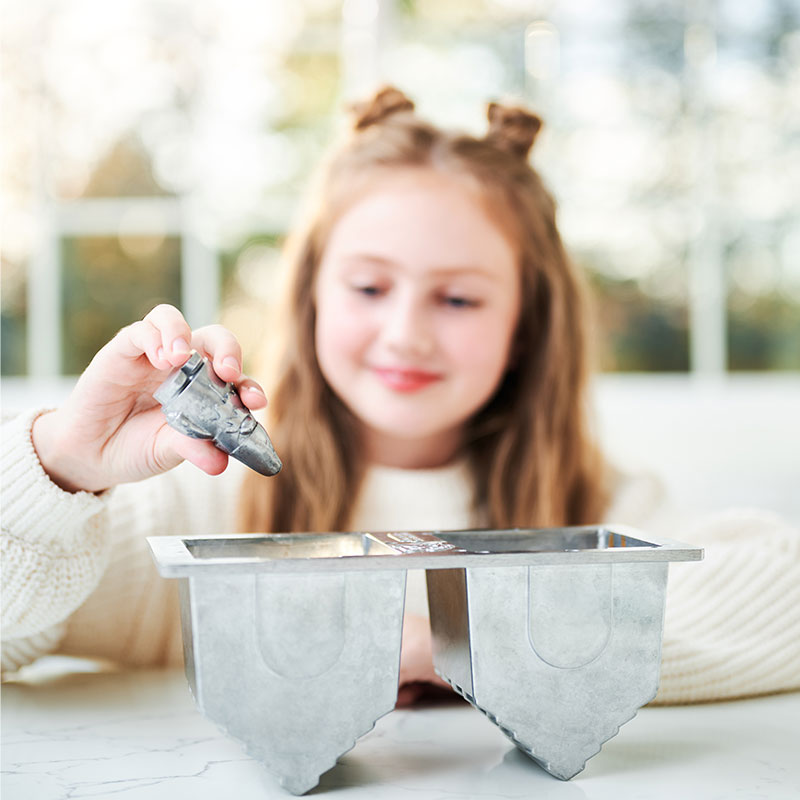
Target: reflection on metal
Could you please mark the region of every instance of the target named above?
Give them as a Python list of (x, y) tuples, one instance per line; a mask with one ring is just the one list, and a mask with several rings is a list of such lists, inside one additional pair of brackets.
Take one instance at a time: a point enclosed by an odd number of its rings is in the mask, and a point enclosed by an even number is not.
[(246, 747), (291, 793), (304, 793), (394, 705), (397, 695), (406, 569), (427, 568), (435, 666), (440, 675), (503, 730), (518, 747), (558, 778), (571, 778), (657, 690), (668, 561), (700, 560), (702, 551), (669, 539), (650, 537), (623, 525), (534, 530), (302, 534), (240, 534), (213, 536), (153, 537), (147, 539), (162, 576), (180, 578), (186, 675), (200, 711)]

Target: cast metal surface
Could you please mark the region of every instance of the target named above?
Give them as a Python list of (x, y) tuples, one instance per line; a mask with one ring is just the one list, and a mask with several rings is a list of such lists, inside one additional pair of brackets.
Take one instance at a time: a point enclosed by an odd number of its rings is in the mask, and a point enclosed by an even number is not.
[(195, 351), (180, 368), (174, 369), (153, 395), (162, 406), (164, 414), (170, 426), (189, 437), (210, 440), (220, 449), (261, 474), (271, 476), (280, 471), (282, 465), (266, 431), (242, 403), (232, 383), (222, 381), (213, 370), (207, 359)]
[(668, 564), (648, 563), (472, 569), (429, 571), (427, 575), (436, 672), (473, 705), (484, 713), (523, 751), (554, 776), (566, 780), (580, 772), (591, 757), (657, 693)]
[(439, 674), (550, 773), (566, 780), (577, 772), (657, 690), (668, 561), (701, 560), (703, 551), (670, 539), (649, 536), (626, 526), (584, 527), (532, 530), (302, 534), (244, 534), (147, 538), (162, 576), (181, 578), (182, 617), (187, 678), (201, 712), (244, 745), (292, 794), (304, 793), (394, 705), (397, 695), (406, 569), (427, 568), (435, 667)]
[(288, 792), (300, 795), (317, 785), (320, 775), (335, 765), (336, 759), (354, 747), (356, 740), (374, 727), (376, 721), (394, 708), (397, 693), (406, 574), (400, 571), (360, 573), (223, 575), (182, 579), (182, 620), (186, 674), (199, 710), (229, 735), (244, 744), (246, 751), (265, 766)]
[(188, 577), (203, 574), (266, 572), (311, 572), (468, 567), (495, 567), (525, 564), (574, 566), (580, 564), (687, 561), (701, 560), (702, 550), (669, 538), (646, 535), (634, 528), (622, 525), (609, 525), (545, 529), (477, 530), (473, 531), (306, 533), (280, 534), (224, 534), (216, 536), (177, 536), (149, 537), (148, 541), (162, 577)]

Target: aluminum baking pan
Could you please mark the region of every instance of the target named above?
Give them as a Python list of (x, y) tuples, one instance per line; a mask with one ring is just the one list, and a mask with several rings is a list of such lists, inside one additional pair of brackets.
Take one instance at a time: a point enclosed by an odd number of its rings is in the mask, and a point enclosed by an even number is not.
[(699, 560), (703, 552), (670, 539), (648, 536), (632, 528), (617, 525), (533, 530), (414, 532), (371, 532), (154, 537), (147, 539), (162, 576), (180, 578), (186, 674), (199, 709), (239, 742), (294, 794), (306, 791), (396, 703), (406, 569), (427, 569), (436, 670), (474, 705), (488, 715), (521, 749), (558, 777), (568, 778), (656, 692), (668, 561)]

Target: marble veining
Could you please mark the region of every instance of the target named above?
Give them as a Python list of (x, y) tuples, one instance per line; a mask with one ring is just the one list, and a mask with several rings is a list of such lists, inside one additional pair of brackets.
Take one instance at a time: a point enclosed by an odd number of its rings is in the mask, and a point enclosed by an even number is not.
[[(511, 744), (497, 727), (465, 703), (388, 714), (325, 774), (311, 796), (329, 795), (337, 800), (459, 800), (513, 798), (576, 800), (707, 798), (764, 798), (768, 800), (796, 800), (800, 795), (800, 762), (795, 755), (800, 735), (800, 692), (742, 701), (669, 708), (643, 708), (573, 781), (562, 782), (546, 773)], [(20, 680), (2, 686), (2, 800), (71, 800), (79, 798), (118, 798), (126, 800), (214, 799), (235, 794), (238, 800), (290, 797), (264, 769), (196, 710), (183, 674), (178, 671), (70, 673), (70, 661), (61, 658), (58, 670), (23, 672)]]

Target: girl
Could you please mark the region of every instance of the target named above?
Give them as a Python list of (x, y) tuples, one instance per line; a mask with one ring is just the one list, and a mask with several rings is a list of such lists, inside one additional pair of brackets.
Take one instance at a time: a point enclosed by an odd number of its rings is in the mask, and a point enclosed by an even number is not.
[[(389, 87), (355, 110), (353, 131), (326, 163), (307, 223), (291, 242), (287, 320), (267, 426), (285, 466), (279, 477), (265, 479), (232, 463), (224, 478), (205, 478), (193, 468), (173, 470), (184, 458), (213, 477), (226, 470), (227, 457), (207, 442), (188, 439), (169, 428), (151, 394), (169, 369), (184, 363), (192, 347), (210, 356), (220, 377), (236, 382), (245, 404), (257, 410), (267, 405), (261, 386), (241, 373), (242, 354), (233, 334), (215, 325), (192, 332), (178, 310), (163, 305), (123, 330), (96, 355), (63, 408), (21, 415), (6, 433), (4, 500), (3, 668), (9, 671), (48, 651), (101, 655), (130, 664), (167, 664), (181, 661), (175, 582), (159, 580), (142, 540), (147, 535), (230, 531), (285, 531), (547, 526), (596, 522), (606, 517), (641, 525), (656, 499), (648, 483), (626, 481), (604, 464), (586, 426), (585, 405), (587, 368), (582, 285), (566, 256), (558, 233), (553, 201), (526, 159), (542, 123), (523, 110), (489, 105), (489, 132), (482, 138), (444, 132), (419, 119), (405, 95)], [(741, 618), (716, 620), (702, 583), (687, 571), (672, 605), (706, 603), (710, 611), (673, 642), (666, 628), (661, 701), (712, 699), (797, 686), (798, 641), (779, 665), (752, 671), (759, 655), (793, 640), (741, 635)], [(424, 593), (412, 574), (404, 633), (400, 702), (412, 700), (420, 686), (439, 683), (432, 669)], [(797, 535), (773, 518), (735, 521), (748, 532), (755, 525), (797, 553)], [(696, 668), (695, 649), (707, 656), (704, 623), (731, 645)], [(796, 587), (796, 573), (772, 574), (771, 586)]]

